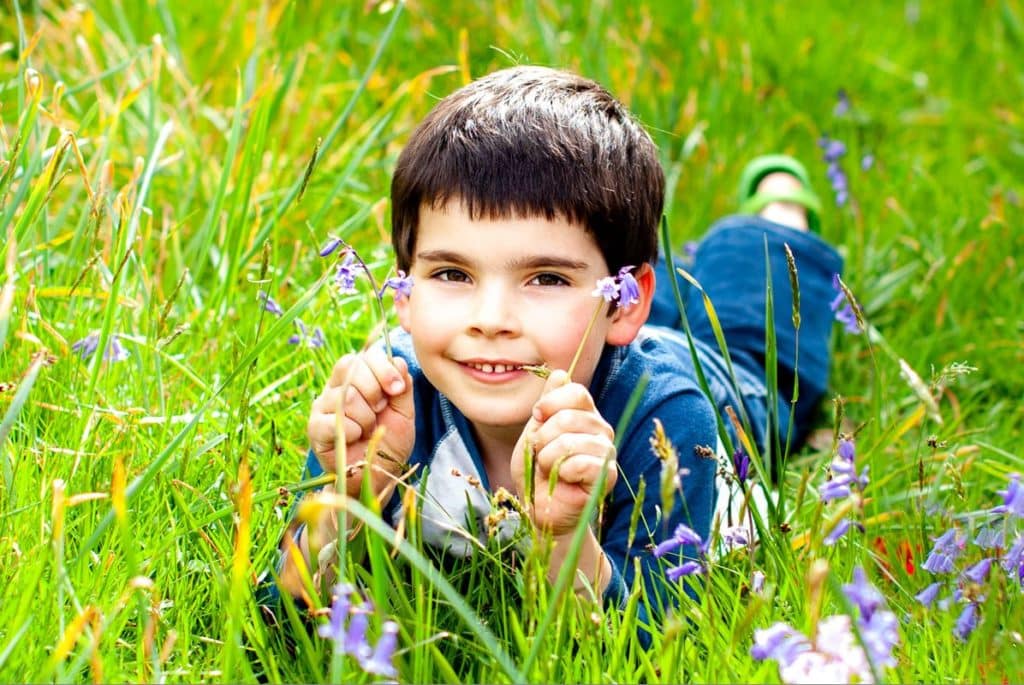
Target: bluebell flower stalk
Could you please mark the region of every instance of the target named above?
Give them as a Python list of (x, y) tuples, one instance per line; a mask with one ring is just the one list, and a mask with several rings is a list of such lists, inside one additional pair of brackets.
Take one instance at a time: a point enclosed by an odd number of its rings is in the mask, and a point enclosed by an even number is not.
[(605, 277), (597, 280), (595, 287), (591, 294), (598, 298), (598, 303), (584, 332), (581, 340), (568, 369), (567, 374), (570, 379), (581, 356), (587, 340), (599, 315), (604, 309), (605, 304), (615, 302), (617, 307), (628, 307), (639, 302), (640, 298), (639, 286), (631, 272), (635, 267), (630, 265), (620, 268), (617, 275)]
[[(94, 332), (79, 340), (73, 343), (71, 347), (72, 351), (78, 353), (81, 359), (88, 360), (98, 350), (100, 339), (100, 333)], [(120, 342), (118, 334), (111, 332), (106, 348), (103, 353), (103, 360), (110, 362), (117, 362), (126, 360), (130, 357), (130, 353)]]
[(333, 642), (335, 653), (353, 657), (363, 671), (369, 674), (393, 678), (398, 677), (393, 661), (397, 643), (398, 625), (393, 621), (385, 621), (382, 627), (381, 635), (375, 646), (371, 646), (367, 637), (369, 625), (369, 615), (373, 610), (371, 605), (365, 601), (357, 606), (351, 601), (356, 592), (355, 587), (347, 582), (335, 586), (328, 622), (320, 625), (317, 630), (318, 635)]
[(335, 276), (335, 282), (342, 294), (350, 294), (356, 292), (355, 284), (357, 275), (356, 266), (364, 273), (374, 294), (381, 320), (384, 324), (382, 328), (382, 336), (387, 356), (390, 361), (394, 357), (387, 326), (387, 313), (383, 301), (384, 294), (390, 289), (394, 291), (395, 298), (410, 297), (414, 280), (399, 269), (396, 276), (388, 278), (379, 289), (370, 269), (355, 249), (339, 237), (331, 237), (319, 252), (320, 257), (329, 257), (341, 247), (344, 256)]

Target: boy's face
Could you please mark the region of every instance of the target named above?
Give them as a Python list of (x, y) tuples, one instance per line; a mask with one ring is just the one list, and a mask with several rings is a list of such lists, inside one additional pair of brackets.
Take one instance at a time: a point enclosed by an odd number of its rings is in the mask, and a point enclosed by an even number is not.
[[(599, 300), (592, 293), (598, 279), (609, 275), (609, 269), (595, 241), (582, 227), (560, 218), (471, 219), (460, 202), (451, 202), (439, 210), (421, 206), (416, 244), (410, 271), (415, 281), (411, 296), (396, 303), (401, 324), (411, 335), (416, 355), (428, 380), (478, 428), (523, 430), (545, 382), (520, 367), (545, 364), (552, 369), (568, 369)], [(606, 341), (621, 345), (631, 339), (640, 324), (621, 331), (624, 309), (608, 317), (604, 308), (596, 319), (573, 375), (573, 380), (588, 386)]]

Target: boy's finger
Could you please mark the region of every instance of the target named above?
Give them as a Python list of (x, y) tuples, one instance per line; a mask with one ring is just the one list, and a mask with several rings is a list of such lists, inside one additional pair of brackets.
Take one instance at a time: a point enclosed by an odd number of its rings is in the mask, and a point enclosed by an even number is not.
[(558, 411), (565, 409), (576, 409), (586, 411), (595, 411), (596, 407), (589, 391), (583, 385), (576, 383), (568, 383), (548, 389), (534, 405), (532, 415), (538, 422), (543, 422)]
[(589, 455), (575, 455), (566, 459), (560, 464), (558, 476), (560, 482), (576, 484), (586, 487), (594, 485), (599, 479), (602, 470), (607, 467), (608, 471), (605, 482), (605, 494), (611, 491), (617, 479), (617, 470), (614, 458), (603, 458), (587, 454)]
[[(407, 385), (405, 377), (407, 370), (405, 361), (397, 357), (390, 360), (382, 349), (367, 351), (363, 357), (369, 369), (374, 376), (378, 384), (386, 395), (393, 397), (401, 394), (407, 390)], [(400, 363), (403, 368), (398, 367)]]
[(347, 388), (345, 401), (343, 407), (345, 417), (352, 421), (360, 427), (362, 434), (369, 435), (375, 427), (377, 419), (377, 414), (359, 391), (352, 387)]
[(334, 365), (327, 384), (328, 389), (342, 386), (345, 382), (348, 375), (349, 368), (358, 358), (358, 353), (348, 353), (339, 358)]
[(408, 365), (404, 359), (394, 357), (394, 367), (399, 371), (403, 384), (403, 390), (396, 395), (390, 395), (388, 406), (394, 411), (406, 419), (413, 421), (415, 414), (413, 387), (413, 380), (408, 368)]
[[(603, 460), (608, 455), (614, 456), (614, 445), (609, 441), (593, 434), (579, 434), (569, 433), (560, 436), (547, 444), (537, 451), (535, 459), (539, 472), (545, 476), (550, 473), (557, 463), (562, 465), (570, 458), (583, 455), (590, 455)], [(559, 470), (559, 479), (563, 478), (561, 470)]]
[(566, 433), (589, 434), (601, 437), (610, 443), (614, 441), (614, 432), (610, 425), (598, 414), (594, 411), (586, 411), (575, 409), (562, 409), (551, 416), (542, 423), (538, 424), (532, 434), (537, 449), (542, 449), (546, 445)]
[[(308, 436), (310, 440), (310, 446), (317, 455), (336, 449), (337, 427), (334, 415), (322, 414), (311, 418), (308, 428)], [(350, 444), (360, 439), (364, 433), (361, 426), (351, 419), (345, 417), (342, 424), (345, 442)]]

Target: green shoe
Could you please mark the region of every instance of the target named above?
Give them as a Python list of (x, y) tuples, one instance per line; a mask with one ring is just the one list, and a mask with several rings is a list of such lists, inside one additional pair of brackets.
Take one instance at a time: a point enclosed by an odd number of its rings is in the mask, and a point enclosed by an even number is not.
[[(798, 160), (786, 155), (774, 154), (757, 157), (747, 164), (741, 176), (739, 187), (739, 213), (744, 214), (756, 214), (768, 204), (774, 202), (785, 202), (798, 204), (807, 210), (808, 227), (811, 232), (820, 234), (820, 223), (821, 201), (813, 191), (805, 168)], [(767, 175), (776, 172), (785, 172), (799, 180), (804, 188), (786, 193), (756, 193), (757, 185)]]

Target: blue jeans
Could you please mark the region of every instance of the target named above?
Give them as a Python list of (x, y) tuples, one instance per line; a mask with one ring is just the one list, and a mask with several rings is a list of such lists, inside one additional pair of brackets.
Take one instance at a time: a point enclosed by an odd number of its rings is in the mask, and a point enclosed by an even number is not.
[[(831, 276), (842, 271), (843, 262), (836, 250), (816, 234), (801, 231), (755, 216), (729, 216), (715, 223), (699, 244), (692, 265), (677, 258), (676, 267), (682, 266), (700, 283), (716, 311), (737, 378), (735, 387), (719, 349), (700, 291), (678, 276), (687, 321), (696, 343), (695, 347), (716, 405), (729, 426), (724, 410), (727, 404), (737, 409), (737, 387), (760, 450), (774, 454), (767, 431), (768, 397), (765, 380), (767, 273), (771, 279), (777, 359), (779, 436), (783, 443), (792, 422), (792, 448), (801, 444), (809, 431), (816, 410), (827, 388), (830, 362), (829, 344), (833, 320), (830, 303), (834, 296)], [(649, 324), (681, 329), (682, 322), (671, 285), (667, 263), (662, 256), (656, 267), (657, 284)], [(792, 316), (793, 295), (784, 244), (791, 248), (798, 275), (800, 324), (797, 333)], [(799, 399), (794, 406), (791, 401), (795, 383), (799, 383)]]

